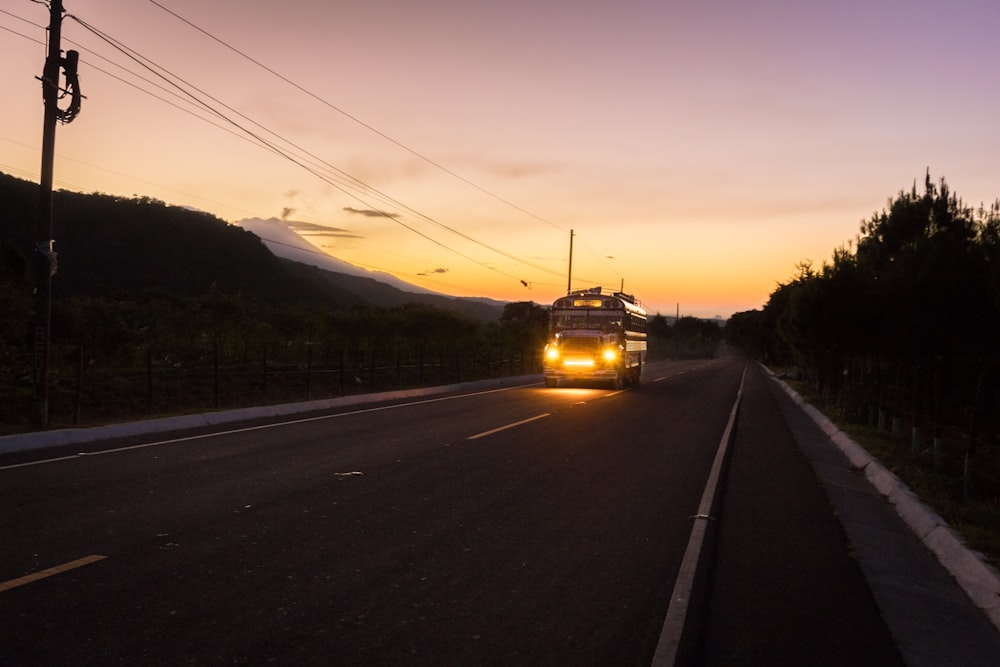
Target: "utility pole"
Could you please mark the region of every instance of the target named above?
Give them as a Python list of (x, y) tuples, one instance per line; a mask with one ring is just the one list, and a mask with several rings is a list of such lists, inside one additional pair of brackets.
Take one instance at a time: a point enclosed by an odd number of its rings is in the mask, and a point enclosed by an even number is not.
[[(44, 105), (44, 116), (38, 214), (33, 260), (35, 267), (35, 318), (32, 337), (34, 385), (32, 411), (33, 423), (36, 428), (45, 428), (48, 424), (49, 400), (49, 365), (51, 334), (51, 283), (56, 270), (56, 254), (53, 247), (52, 232), (52, 200), (56, 126), (58, 122), (70, 123), (79, 112), (81, 98), (77, 74), (78, 53), (70, 50), (63, 59), (61, 49), (61, 27), (64, 10), (62, 0), (50, 0), (49, 42), (47, 55), (41, 79)], [(71, 96), (70, 106), (64, 110), (58, 107), (59, 98), (67, 94)], [(66, 74), (66, 87), (62, 89), (60, 82), (62, 69)]]
[(569, 259), (568, 268), (568, 274), (567, 295), (572, 291), (572, 271), (573, 249), (573, 242), (574, 232), (572, 229), (570, 232)]

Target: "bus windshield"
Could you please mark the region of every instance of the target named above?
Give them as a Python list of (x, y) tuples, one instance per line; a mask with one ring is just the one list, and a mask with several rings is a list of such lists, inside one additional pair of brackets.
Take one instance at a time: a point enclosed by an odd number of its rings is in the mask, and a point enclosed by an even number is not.
[(589, 329), (610, 332), (621, 330), (623, 322), (621, 313), (609, 314), (594, 314), (585, 312), (553, 313), (552, 326), (555, 331), (570, 329)]

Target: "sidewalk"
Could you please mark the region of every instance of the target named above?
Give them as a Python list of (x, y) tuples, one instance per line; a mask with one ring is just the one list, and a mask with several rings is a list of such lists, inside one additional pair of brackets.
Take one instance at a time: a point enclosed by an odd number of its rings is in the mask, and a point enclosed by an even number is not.
[(131, 438), (157, 433), (179, 432), (255, 420), (285, 417), (357, 405), (365, 405), (380, 401), (428, 397), (455, 391), (484, 390), (492, 388), (541, 382), (540, 375), (535, 374), (473, 381), (454, 384), (349, 395), (340, 397), (251, 407), (118, 423), (92, 427), (71, 428), (0, 436), (0, 456), (36, 450), (84, 445), (94, 442)]
[[(893, 476), (761, 366), (749, 373), (732, 456), (720, 526), (717, 569), (709, 622), (709, 655), (713, 664), (751, 664), (765, 659), (770, 664), (899, 664), (918, 666), (1000, 665), (1000, 583), (994, 573), (966, 550), (942, 521), (926, 508)], [(737, 641), (728, 643), (722, 633), (730, 633)], [(741, 590), (737, 577), (749, 582)]]

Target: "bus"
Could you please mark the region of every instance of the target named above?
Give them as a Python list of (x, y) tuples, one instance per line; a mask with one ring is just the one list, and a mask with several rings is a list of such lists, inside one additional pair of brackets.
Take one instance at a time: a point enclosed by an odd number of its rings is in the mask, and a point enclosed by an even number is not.
[(625, 385), (639, 383), (647, 349), (646, 333), (647, 313), (633, 296), (620, 292), (607, 292), (599, 286), (585, 290), (573, 291), (555, 301), (551, 307), (548, 340), (543, 353), (543, 371), (546, 387), (555, 387), (562, 383), (585, 382), (610, 382), (615, 389), (622, 389)]

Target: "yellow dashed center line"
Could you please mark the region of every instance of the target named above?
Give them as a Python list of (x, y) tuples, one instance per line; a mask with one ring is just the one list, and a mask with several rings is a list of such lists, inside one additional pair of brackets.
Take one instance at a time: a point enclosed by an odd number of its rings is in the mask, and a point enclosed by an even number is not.
[(88, 565), (98, 562), (108, 557), (101, 555), (92, 555), (15, 579), (4, 582), (0, 582), (0, 592), (15, 588), (46, 578)]

